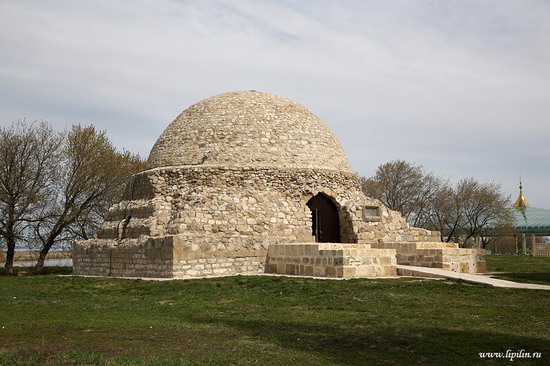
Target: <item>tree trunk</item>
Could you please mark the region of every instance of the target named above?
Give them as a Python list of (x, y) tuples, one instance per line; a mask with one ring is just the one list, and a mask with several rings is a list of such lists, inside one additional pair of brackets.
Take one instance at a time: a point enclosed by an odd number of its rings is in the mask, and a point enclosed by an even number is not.
[(8, 238), (7, 241), (7, 246), (6, 259), (5, 266), (4, 266), (6, 274), (16, 274), (16, 270), (13, 266), (15, 250), (15, 240)]
[(37, 263), (34, 269), (34, 273), (39, 274), (44, 273), (44, 263), (47, 255), (49, 251), (55, 242), (56, 239), (61, 232), (62, 232), (63, 226), (61, 223), (64, 220), (60, 218), (52, 231), (43, 243), (42, 248), (39, 253), (39, 257), (38, 258)]
[(47, 242), (42, 248), (38, 254), (38, 260), (36, 261), (36, 265), (34, 268), (34, 273), (39, 274), (45, 273), (44, 272), (44, 262), (46, 261), (46, 257), (52, 246), (53, 242), (50, 244)]
[(49, 248), (44, 247), (39, 253), (39, 255), (36, 266), (35, 265), (34, 272), (36, 274), (43, 274), (45, 270), (44, 266), (45, 260), (49, 250)]

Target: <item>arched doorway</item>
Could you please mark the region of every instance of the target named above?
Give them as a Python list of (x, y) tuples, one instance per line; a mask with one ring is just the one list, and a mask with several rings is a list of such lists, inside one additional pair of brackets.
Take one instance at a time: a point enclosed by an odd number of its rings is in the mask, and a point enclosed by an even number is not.
[(325, 242), (340, 243), (340, 230), (338, 209), (332, 200), (323, 194), (317, 194), (308, 201), (307, 205), (310, 209), (312, 213), (312, 235), (315, 236), (316, 242)]

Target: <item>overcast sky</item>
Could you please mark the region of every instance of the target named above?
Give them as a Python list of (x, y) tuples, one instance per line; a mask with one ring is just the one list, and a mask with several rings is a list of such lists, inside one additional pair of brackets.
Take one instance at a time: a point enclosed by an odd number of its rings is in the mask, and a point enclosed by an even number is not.
[(343, 146), (354, 170), (363, 176), (372, 176), (379, 165), (397, 158), (422, 165), (428, 170), (455, 181), (466, 177), (502, 184), (502, 190), (516, 200), (520, 173), (523, 178), (524, 192), (532, 206), (550, 208), (550, 0), (330, 0), (258, 1), (159, 0), (155, 1), (0, 0), (0, 124), (5, 126), (24, 117), (27, 121), (46, 120), (61, 130), (75, 123), (92, 124), (105, 131), (116, 146), (147, 156), (158, 136), (181, 111), (204, 98), (229, 91), (253, 89), (284, 96), (305, 105), (333, 130)]

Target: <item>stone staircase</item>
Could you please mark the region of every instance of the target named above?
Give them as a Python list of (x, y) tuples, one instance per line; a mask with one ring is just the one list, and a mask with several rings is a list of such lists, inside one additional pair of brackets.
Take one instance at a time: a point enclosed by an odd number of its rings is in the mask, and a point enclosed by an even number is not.
[(268, 251), (265, 269), (266, 273), (342, 278), (374, 277), (397, 276), (397, 265), (405, 265), (421, 267), (438, 268), (449, 272), (474, 274), (486, 272), (485, 251), (480, 249), (470, 249), (460, 248), (454, 243), (428, 242), (407, 242), (403, 243), (373, 243), (357, 244), (335, 243), (310, 243), (270, 244)]
[(405, 243), (371, 243), (371, 247), (382, 249), (396, 249), (396, 254), (397, 264), (422, 267), (436, 268), (459, 273), (484, 273), (487, 269), (486, 265), (485, 250), (481, 249), (467, 248), (459, 248), (458, 243), (426, 242), (407, 242)]

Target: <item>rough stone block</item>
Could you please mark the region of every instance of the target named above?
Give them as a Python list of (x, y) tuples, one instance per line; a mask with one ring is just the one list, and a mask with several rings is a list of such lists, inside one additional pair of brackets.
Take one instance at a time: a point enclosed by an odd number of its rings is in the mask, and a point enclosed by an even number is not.
[(357, 269), (355, 268), (357, 267), (349, 267), (347, 266), (342, 268), (342, 277), (345, 278), (350, 278), (355, 277)]

